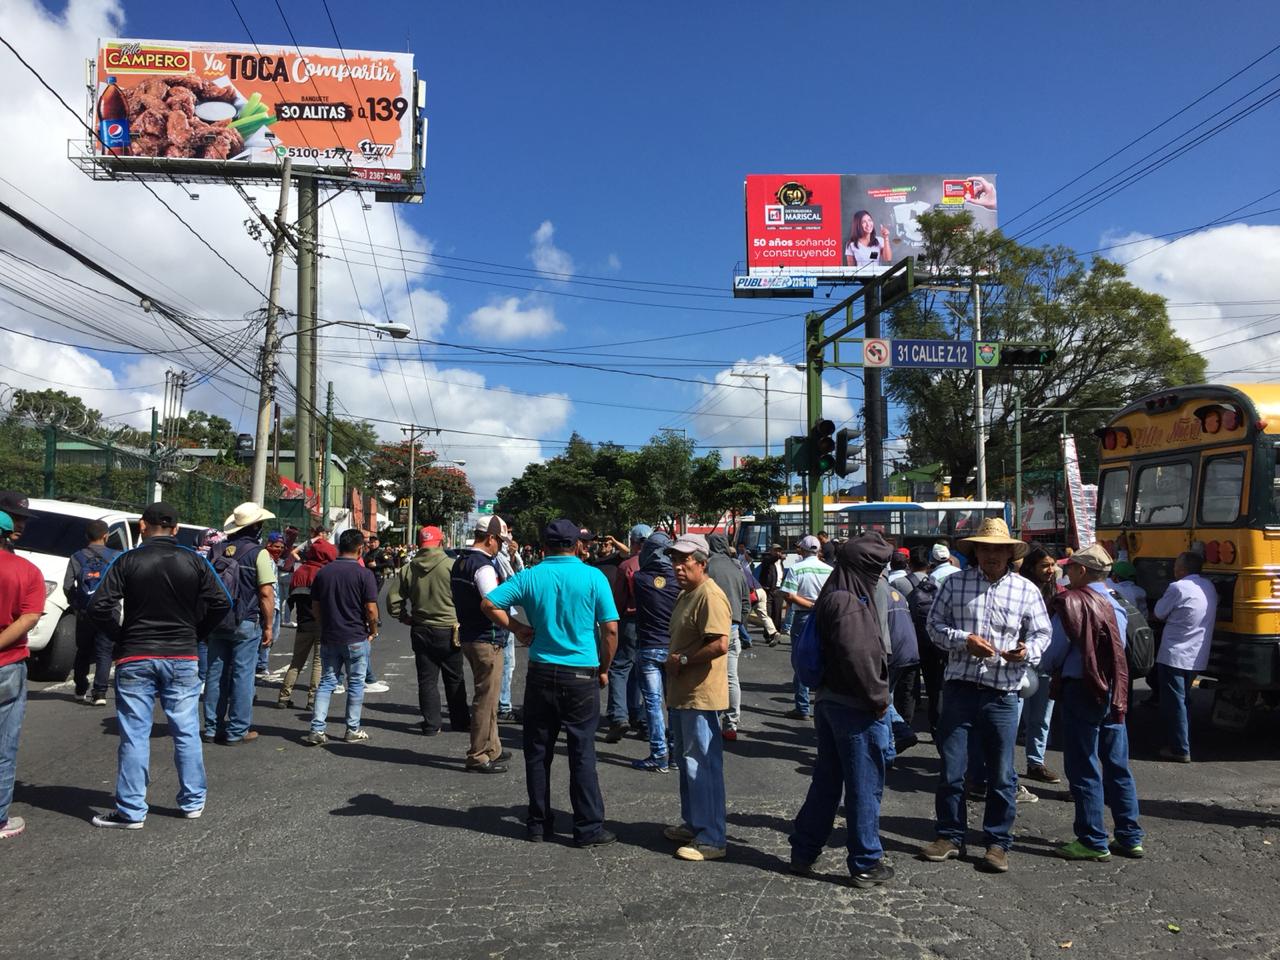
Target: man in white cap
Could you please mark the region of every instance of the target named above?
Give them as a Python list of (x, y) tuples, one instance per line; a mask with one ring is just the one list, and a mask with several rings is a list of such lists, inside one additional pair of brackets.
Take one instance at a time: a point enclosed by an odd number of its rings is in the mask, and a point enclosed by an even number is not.
[[(1130, 770), (1125, 715), (1128, 705), (1129, 677), (1125, 645), (1127, 617), (1123, 607), (1113, 598), (1105, 582), (1113, 562), (1104, 548), (1096, 544), (1072, 554), (1065, 569), (1071, 588), (1053, 599), (1052, 640), (1041, 662), (1041, 671), (1054, 673), (1054, 694), (1063, 733), (1065, 771), (1075, 803), (1075, 840), (1057, 849), (1056, 854), (1066, 860), (1105, 861), (1114, 853), (1134, 859), (1144, 856), (1135, 781)], [(1103, 820), (1104, 803), (1110, 807), (1115, 824), (1115, 841), (1111, 842)]]
[(949, 576), (960, 571), (960, 568), (951, 562), (951, 552), (949, 547), (942, 543), (935, 543), (930, 550), (930, 560), (929, 575), (940, 583)]
[(960, 856), (965, 848), (966, 824), (965, 776), (969, 765), (969, 738), (977, 738), (987, 772), (989, 787), (983, 823), (985, 854), (979, 866), (990, 872), (1006, 873), (1016, 811), (1017, 780), (1013, 760), (1018, 714), (1018, 692), (1027, 666), (1037, 664), (1050, 638), (1050, 625), (1042, 596), (1033, 582), (1013, 572), (1012, 562), (1026, 554), (1029, 545), (1011, 537), (1004, 521), (988, 517), (976, 533), (957, 546), (971, 561), (969, 567), (944, 579), (929, 612), (927, 627), (931, 640), (947, 654), (942, 710), (936, 737), (942, 762), (935, 804), (936, 839), (919, 851), (921, 859), (938, 862)]
[[(801, 559), (787, 570), (780, 591), (794, 608), (791, 636), (798, 638), (833, 567), (817, 557), (822, 545), (816, 536), (809, 535), (802, 538), (796, 546)], [(811, 717), (810, 691), (796, 675), (793, 679), (794, 693), (794, 708), (786, 713), (787, 718), (807, 720)]]
[(244, 502), (223, 523), (228, 540), (213, 547), (210, 561), (233, 599), (233, 608), (224, 622), (209, 635), (202, 739), (234, 746), (255, 741), (259, 735), (251, 728), (255, 675), (259, 647), (272, 644), (276, 573), (273, 559), (261, 543), (263, 524), (275, 516), (255, 502)]

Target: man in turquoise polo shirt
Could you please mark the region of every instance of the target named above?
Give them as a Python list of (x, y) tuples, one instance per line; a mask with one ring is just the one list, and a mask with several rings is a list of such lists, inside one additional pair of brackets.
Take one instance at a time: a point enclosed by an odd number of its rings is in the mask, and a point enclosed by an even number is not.
[[(526, 838), (537, 843), (554, 835), (549, 776), (559, 730), (565, 729), (570, 769), (570, 797), (574, 815), (574, 840), (580, 848), (612, 843), (617, 837), (603, 827), (604, 807), (596, 770), (595, 737), (600, 715), (599, 689), (608, 684), (608, 670), (616, 649), (618, 614), (607, 579), (600, 571), (582, 562), (576, 555), (580, 526), (564, 518), (550, 522), (543, 532), (544, 561), (515, 575), (484, 597), (482, 611), (501, 629), (513, 631), (522, 644), (530, 647), (525, 690), (523, 744), (529, 805)], [(513, 622), (506, 611), (513, 606), (523, 607), (532, 628)]]

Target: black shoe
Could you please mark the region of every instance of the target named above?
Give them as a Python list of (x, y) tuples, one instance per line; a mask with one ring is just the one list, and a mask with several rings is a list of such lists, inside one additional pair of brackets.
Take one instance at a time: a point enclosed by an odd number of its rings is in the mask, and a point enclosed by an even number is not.
[(611, 724), (605, 737), (604, 742), (608, 744), (615, 744), (621, 741), (629, 729), (629, 725), (624, 723)]
[(812, 877), (814, 874), (814, 861), (804, 862), (793, 857), (790, 862), (788, 869), (789, 873), (796, 876), (807, 877)]
[(491, 762), (504, 763), (512, 759), (513, 753), (508, 750), (502, 750), (497, 758)]
[(788, 710), (783, 716), (790, 719), (810, 720), (810, 714), (802, 712), (797, 709)]
[(496, 762), (489, 762), (482, 764), (468, 764), (465, 768), (466, 772), (472, 773), (489, 774), (500, 774), (508, 772), (506, 766)]
[(919, 739), (917, 735), (912, 733), (895, 742), (895, 753), (900, 754), (919, 744)]
[(862, 889), (868, 888), (883, 884), (893, 879), (895, 872), (892, 866), (882, 859), (870, 868), (852, 874), (851, 881), (853, 886)]
[(520, 715), (513, 707), (512, 709), (501, 711), (497, 714), (497, 720), (501, 723), (518, 723), (521, 719)]
[(438, 727), (434, 728), (423, 725), (420, 729), (422, 734), (425, 736), (432, 737), (437, 736), (441, 733)]
[(594, 837), (584, 840), (579, 840), (575, 841), (575, 845), (581, 848), (608, 845), (614, 843), (617, 839), (615, 834), (602, 828)]
[(780, 634), (776, 633), (766, 639), (766, 645), (769, 647), (777, 647), (780, 643)]
[(526, 832), (525, 839), (529, 842), (538, 843), (554, 840), (555, 834), (554, 829), (550, 827), (526, 827)]

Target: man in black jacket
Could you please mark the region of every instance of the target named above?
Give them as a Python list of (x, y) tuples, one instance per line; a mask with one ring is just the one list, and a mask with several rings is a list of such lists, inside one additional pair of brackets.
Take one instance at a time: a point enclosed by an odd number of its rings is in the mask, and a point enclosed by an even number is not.
[[(148, 811), (146, 796), (154, 706), (159, 697), (174, 741), (179, 788), (176, 801), (185, 819), (199, 818), (206, 802), (206, 781), (198, 716), (199, 688), (197, 641), (205, 638), (230, 610), (233, 600), (206, 559), (176, 542), (177, 513), (170, 505), (157, 501), (146, 508), (140, 522), (141, 546), (120, 556), (109, 567), (88, 608), (89, 617), (113, 640), (115, 663), (115, 699), (120, 737), (115, 810), (92, 817), (94, 826), (123, 829), (141, 829)], [(123, 603), (123, 623), (118, 623), (115, 614)]]
[(791, 838), (793, 874), (809, 875), (832, 830), (837, 809), (843, 793), (848, 827), (848, 864), (854, 887), (871, 887), (888, 881), (895, 874), (885, 861), (878, 829), (887, 751), (891, 741), (887, 725), (879, 721), (890, 705), (887, 659), (875, 598), (881, 571), (892, 555), (892, 547), (876, 532), (843, 543), (836, 554), (836, 564), (814, 606), (823, 659), (823, 679), (815, 700), (818, 753), (808, 794), (797, 817)]
[[(785, 577), (785, 555), (781, 544), (772, 543), (760, 564), (757, 577), (768, 598), (768, 616), (779, 631), (785, 630), (784, 615), (785, 597), (780, 588)], [(766, 638), (769, 646), (776, 646), (785, 635), (780, 632)]]

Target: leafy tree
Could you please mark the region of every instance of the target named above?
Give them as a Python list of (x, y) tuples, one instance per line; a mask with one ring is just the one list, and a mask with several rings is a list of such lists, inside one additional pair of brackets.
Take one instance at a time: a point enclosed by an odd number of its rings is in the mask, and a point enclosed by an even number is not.
[(57, 389), (18, 390), (13, 393), (10, 416), (14, 418), (31, 418), (43, 424), (63, 427), (72, 431), (92, 430), (101, 422), (102, 416), (98, 410), (88, 407), (81, 398)]
[(235, 450), (237, 435), (230, 421), (220, 416), (202, 411), (193, 409), (177, 421), (176, 426), (179, 446), (191, 448), (217, 449), (228, 453)]
[[(984, 371), (984, 404), (988, 412), (987, 469), (989, 479), (1014, 472), (1013, 415), (1015, 393), (1023, 404), (1023, 464), (1025, 470), (1057, 468), (1061, 414), (1036, 407), (1071, 407), (1067, 427), (1077, 438), (1087, 468), (1097, 462), (1092, 436), (1113, 410), (1141, 395), (1171, 385), (1203, 381), (1207, 364), (1171, 328), (1163, 299), (1126, 282), (1123, 267), (1102, 258), (1086, 263), (1068, 249), (1019, 245), (997, 232), (971, 232), (968, 214), (928, 213), (920, 218), (928, 262), (950, 264), (961, 274), (987, 270), (980, 280), (983, 341), (1048, 343), (1058, 351), (1052, 365), (1030, 369), (995, 368)], [(973, 409), (974, 372), (970, 370), (893, 370), (888, 377), (888, 396), (905, 407), (910, 459), (916, 463), (942, 462), (958, 494), (975, 465)], [(970, 293), (925, 291), (894, 309), (890, 323), (893, 337), (972, 340)]]
[[(347, 464), (346, 482), (350, 486), (368, 491), (372, 485), (369, 465), (380, 444), (376, 427), (369, 421), (335, 417), (334, 421), (332, 451)], [(293, 415), (282, 418), (280, 443), (282, 449), (294, 449), (294, 440), (296, 419)], [(318, 433), (313, 438), (313, 443), (324, 444), (324, 424), (322, 419), (317, 423)]]
[[(418, 444), (413, 456), (413, 490), (415, 520), (444, 524), (470, 511), (474, 504), (475, 493), (464, 473), (455, 468), (435, 466), (435, 455)], [(410, 495), (410, 470), (411, 448), (408, 440), (395, 443), (379, 444), (370, 459), (369, 474), (375, 484), (383, 485), (398, 501)]]

